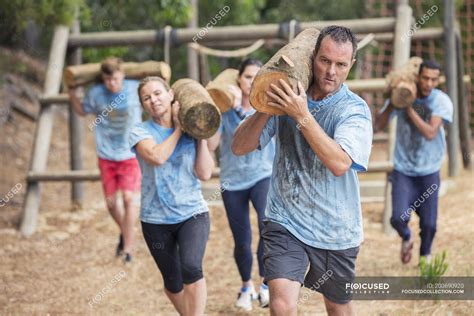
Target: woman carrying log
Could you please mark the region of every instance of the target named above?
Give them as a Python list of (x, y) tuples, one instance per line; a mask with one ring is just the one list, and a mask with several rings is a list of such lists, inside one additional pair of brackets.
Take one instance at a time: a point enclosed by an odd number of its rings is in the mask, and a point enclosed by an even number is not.
[(178, 114), (180, 106), (176, 101), (172, 104), (174, 94), (167, 83), (159, 77), (147, 77), (139, 83), (138, 92), (143, 109), (150, 115), (151, 119), (136, 125), (132, 130), (130, 137), (130, 147), (136, 152), (142, 174), (141, 219), (143, 234), (148, 247), (163, 277), (166, 294), (180, 315), (203, 315), (207, 296), (206, 284), (202, 269), (202, 262), (209, 233), (210, 225), (207, 205), (201, 193), (200, 180), (208, 180), (211, 176), (214, 162), (207, 146), (207, 140), (196, 140), (182, 132)]
[[(269, 298), (268, 287), (261, 282), (259, 294), (257, 297), (251, 277), (253, 256), (251, 247), (252, 235), (249, 213), (249, 202), (251, 201), (257, 213), (259, 229), (259, 233), (263, 227), (264, 213), (272, 168), (272, 164), (274, 153), (274, 144), (267, 147), (261, 151), (257, 151), (240, 157), (233, 154), (231, 150), (231, 144), (234, 133), (241, 121), (247, 116), (252, 114), (256, 111), (251, 107), (249, 99), (251, 84), (262, 64), (258, 59), (247, 59), (240, 65), (238, 80), (239, 89), (233, 85), (236, 96), (233, 108), (222, 114), (222, 122), (218, 133), (210, 139), (210, 147), (213, 151), (220, 142), (220, 150), (221, 184), (224, 189), (222, 196), (228, 219), (235, 243), (234, 256), (242, 281), (242, 287), (236, 302), (236, 306), (248, 311), (252, 309), (252, 299), (258, 298), (262, 307), (267, 307)], [(263, 258), (263, 244), (260, 238), (257, 250), (257, 256), (259, 267), (259, 272), (262, 282), (264, 274)]]

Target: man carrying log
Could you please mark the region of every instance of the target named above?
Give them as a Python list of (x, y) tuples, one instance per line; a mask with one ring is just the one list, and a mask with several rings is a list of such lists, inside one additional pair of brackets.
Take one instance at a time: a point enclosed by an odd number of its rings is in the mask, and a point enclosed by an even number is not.
[[(124, 262), (130, 262), (132, 258), (131, 253), (134, 240), (134, 225), (136, 218), (136, 212), (133, 202), (133, 194), (140, 189), (141, 176), (138, 163), (128, 144), (128, 139), (131, 128), (137, 123), (141, 122), (141, 108), (137, 93), (138, 82), (133, 80), (124, 80), (124, 74), (121, 60), (117, 58), (108, 58), (101, 64), (101, 76), (103, 83), (92, 86), (87, 92), (82, 102), (78, 99), (75, 88), (69, 88), (70, 102), (75, 112), (82, 116), (93, 113), (96, 117), (88, 128), (95, 128), (96, 146), (102, 183), (108, 210), (121, 231), (119, 243), (116, 250), (116, 257), (124, 255)], [(118, 191), (122, 191), (123, 203), (125, 212), (119, 207), (117, 195)]]
[[(354, 62), (357, 43), (354, 35), (347, 27), (331, 26), (321, 30), (315, 46), (312, 64), (313, 77), (307, 92), (299, 81), (296, 93), (282, 79), (278, 86), (273, 84), (267, 94), (271, 100), (268, 104), (276, 109), (283, 111), (286, 115), (272, 116), (259, 112), (251, 116), (239, 126), (231, 147), (235, 154), (240, 155), (265, 147), (275, 134), (277, 146), (266, 211), (267, 221), (263, 230), (264, 248), (265, 279), (270, 289), (270, 307), (272, 315), (296, 315), (299, 291), (302, 284), (323, 294), (328, 315), (354, 314), (350, 294), (346, 292), (346, 283), (350, 283), (355, 277), (355, 262), (363, 236), (360, 200), (357, 171), (366, 171), (371, 148), (372, 134), (371, 114), (367, 104), (359, 97), (350, 91), (344, 83)], [(300, 64), (307, 62), (295, 60), (295, 68)]]
[(389, 177), (392, 184), (392, 209), (391, 224), (402, 238), (401, 255), (402, 264), (406, 264), (411, 260), (413, 243), (408, 225), (411, 213), (415, 211), (420, 219), (420, 235), (421, 239), (420, 258), (424, 257), (428, 263), (431, 258), (431, 247), (436, 231), (436, 227), (438, 203), (438, 191), (440, 183), (440, 170), (446, 148), (443, 122), (451, 122), (453, 114), (453, 104), (446, 94), (435, 88), (438, 84), (440, 75), (440, 67), (435, 61), (425, 61), (420, 66), (417, 81), (417, 98), (413, 104), (404, 109), (396, 109), (388, 99), (375, 123), (375, 130), (382, 130), (387, 124), (390, 118), (397, 116), (396, 141), (394, 155), (394, 170)]

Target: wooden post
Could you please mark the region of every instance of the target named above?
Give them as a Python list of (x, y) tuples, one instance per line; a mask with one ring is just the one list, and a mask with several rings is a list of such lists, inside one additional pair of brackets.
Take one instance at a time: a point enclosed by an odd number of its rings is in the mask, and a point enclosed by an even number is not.
[(463, 78), (464, 70), (464, 65), (462, 49), (462, 43), (459, 29), (458, 27), (456, 32), (457, 74), (457, 86), (459, 93), (459, 101), (458, 105), (459, 111), (459, 123), (460, 135), (461, 149), (463, 162), (463, 166), (466, 170), (471, 168), (471, 132), (469, 124), (469, 117), (467, 101), (466, 96), (467, 94)]
[(211, 77), (209, 68), (208, 57), (206, 54), (202, 52), (198, 54), (199, 58), (200, 77), (200, 81), (203, 86), (205, 86), (211, 81)]
[(447, 92), (454, 106), (453, 111), (453, 122), (448, 125), (448, 155), (449, 159), (448, 164), (449, 169), (448, 171), (450, 178), (459, 174), (459, 164), (458, 160), (459, 144), (459, 113), (457, 107), (458, 103), (457, 78), (456, 52), (455, 37), (455, 22), (454, 0), (443, 0), (444, 14), (444, 20), (443, 24), (444, 32), (444, 61)]
[[(59, 25), (55, 27), (44, 85), (44, 92), (45, 96), (57, 94), (60, 90), (62, 73), (66, 53), (69, 31), (67, 26)], [(30, 171), (41, 172), (46, 169), (48, 154), (53, 126), (55, 110), (53, 105), (46, 105), (41, 107), (40, 113), (36, 129), (33, 152), (31, 156), (31, 160)], [(20, 229), (21, 233), (25, 236), (30, 236), (36, 229), (40, 198), (40, 186), (38, 182), (29, 182), (27, 187)]]
[[(398, 0), (394, 38), (393, 46), (393, 53), (392, 68), (396, 69), (408, 62), (410, 54), (410, 47), (411, 39), (409, 35), (412, 17), (412, 10), (408, 3), (408, 0)], [(390, 224), (390, 219), (392, 212), (392, 198), (391, 196), (392, 186), (387, 177), (384, 208), (383, 225), (384, 233), (389, 234), (393, 233), (394, 231)], [(393, 163), (393, 156), (396, 137), (396, 117), (390, 121), (388, 128), (389, 139), (388, 144), (388, 160)]]
[[(199, 67), (198, 54), (195, 50), (190, 47), (187, 47), (188, 65), (188, 77), (194, 80), (199, 81)], [(196, 29), (198, 26), (198, 15), (199, 17), (198, 8), (198, 0), (190, 0), (192, 15), (187, 27)]]
[[(71, 170), (81, 170), (83, 167), (82, 153), (83, 141), (83, 130), (82, 121), (79, 116), (79, 115), (74, 112), (71, 106), (68, 107), (69, 115), (69, 136), (70, 158), (70, 164)], [(80, 182), (72, 182), (71, 191), (71, 200), (74, 207), (81, 208), (82, 206), (84, 195), (84, 184)], [(82, 56), (80, 48), (73, 48), (70, 52), (68, 64), (77, 65), (82, 63)], [(80, 22), (76, 17), (71, 27), (71, 34), (80, 34)], [(77, 9), (76, 16), (79, 14)]]

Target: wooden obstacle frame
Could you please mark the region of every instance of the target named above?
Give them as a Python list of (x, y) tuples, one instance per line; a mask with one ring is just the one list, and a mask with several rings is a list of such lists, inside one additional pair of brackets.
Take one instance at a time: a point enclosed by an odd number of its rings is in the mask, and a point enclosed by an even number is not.
[[(66, 181), (72, 183), (72, 201), (81, 205), (83, 198), (82, 181), (96, 181), (100, 178), (97, 170), (82, 170), (82, 125), (77, 115), (69, 108), (69, 127), (71, 169), (64, 171), (51, 171), (47, 169), (47, 163), (56, 107), (69, 104), (69, 100), (66, 94), (60, 94), (64, 65), (67, 57), (70, 64), (81, 64), (80, 47), (100, 47), (146, 45), (165, 45), (165, 62), (169, 63), (169, 48), (191, 43), (200, 30), (195, 20), (188, 28), (175, 29), (168, 27), (158, 30), (145, 30), (81, 33), (77, 19), (70, 28), (62, 25), (55, 26), (42, 95), (39, 101), (41, 105), (36, 128), (30, 169), (27, 175), (27, 185), (20, 228), (21, 233), (25, 236), (31, 236), (36, 229), (41, 195), (41, 182), (50, 181)], [(398, 0), (396, 17), (309, 22), (300, 22), (293, 21), (277, 24), (214, 27), (197, 43), (215, 48), (225, 48), (251, 45), (261, 39), (277, 45), (284, 45), (297, 34), (308, 28), (321, 28), (336, 24), (351, 28), (359, 40), (372, 33), (376, 42), (394, 42), (393, 69), (400, 66), (409, 60), (411, 40), (432, 39), (444, 39), (446, 44), (446, 56), (445, 63), (448, 92), (455, 105), (455, 119), (449, 127), (448, 139), (449, 175), (454, 176), (460, 171), (457, 164), (459, 141), (458, 137), (461, 121), (461, 144), (463, 153), (470, 153), (470, 133), (466, 116), (467, 106), (461, 92), (458, 103), (458, 89), (464, 89), (462, 69), (456, 62), (456, 57), (462, 56), (459, 43), (459, 34), (455, 34), (453, 0), (444, 0), (444, 28), (426, 28), (416, 31), (411, 38), (406, 34), (411, 34), (410, 30), (413, 20), (412, 10), (407, 0)], [(368, 172), (380, 172), (387, 175), (393, 168), (392, 156), (395, 139), (395, 123), (393, 119), (389, 126), (388, 140), (389, 150), (388, 161), (370, 163)], [(385, 78), (350, 80), (346, 83), (353, 90), (359, 92), (376, 92), (385, 90)], [(390, 231), (389, 219), (391, 212), (390, 182), (386, 181), (385, 193), (384, 224), (385, 233)], [(198, 79), (195, 65), (188, 68), (189, 78)], [(470, 155), (463, 154), (465, 168), (470, 166)], [(197, 53), (191, 54), (188, 49), (188, 67)], [(458, 122), (458, 111), (460, 115)]]

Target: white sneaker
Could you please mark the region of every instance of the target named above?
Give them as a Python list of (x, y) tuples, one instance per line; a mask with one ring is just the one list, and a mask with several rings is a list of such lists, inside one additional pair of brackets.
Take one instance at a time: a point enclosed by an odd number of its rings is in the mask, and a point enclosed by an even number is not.
[(269, 291), (268, 286), (261, 285), (260, 288), (259, 295), (258, 300), (259, 298), (260, 307), (265, 308), (269, 306)]
[(431, 263), (431, 259), (432, 259), (431, 255), (427, 255), (423, 256), (420, 256), (420, 262), (422, 257), (423, 258), (424, 256), (425, 260), (425, 263), (429, 265)]
[(241, 290), (236, 301), (235, 306), (242, 309), (246, 311), (251, 311), (252, 309), (252, 300), (254, 300), (258, 298), (258, 296), (253, 285), (251, 287), (243, 288)]

